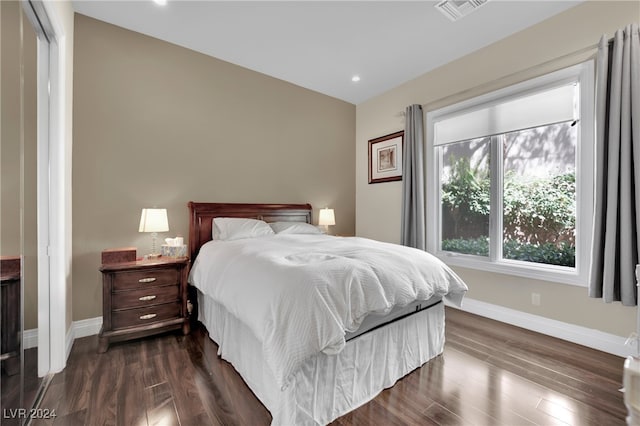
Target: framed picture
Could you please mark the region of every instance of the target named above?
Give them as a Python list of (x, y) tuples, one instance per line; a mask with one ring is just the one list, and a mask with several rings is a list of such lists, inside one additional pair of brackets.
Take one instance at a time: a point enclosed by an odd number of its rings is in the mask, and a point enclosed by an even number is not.
[(369, 184), (402, 180), (403, 143), (404, 137), (404, 131), (400, 131), (395, 133), (369, 140), (368, 145), (369, 173)]

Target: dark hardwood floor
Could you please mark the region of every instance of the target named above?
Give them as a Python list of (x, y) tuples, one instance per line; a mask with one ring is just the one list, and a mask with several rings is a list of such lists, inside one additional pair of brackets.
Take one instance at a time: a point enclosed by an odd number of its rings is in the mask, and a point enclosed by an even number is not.
[[(624, 425), (626, 413), (620, 389), (624, 359), (456, 310), (447, 308), (446, 346), (444, 353), (402, 379), (392, 388), (384, 391), (369, 403), (335, 421), (336, 425)], [(170, 334), (112, 345), (107, 353), (97, 354), (97, 336), (76, 340), (66, 369), (54, 377), (40, 408), (55, 411), (55, 419), (33, 421), (34, 425), (52, 424), (59, 425), (269, 425), (271, 417), (247, 387), (231, 365), (216, 356), (217, 346), (210, 340), (202, 327), (196, 327), (189, 336)]]
[(37, 348), (25, 349), (23, 355), (23, 365), (24, 371), (22, 376), (19, 371), (14, 374), (8, 375), (4, 368), (0, 368), (0, 412), (0, 424), (4, 426), (9, 426), (18, 425), (22, 422), (20, 417), (13, 417), (9, 414), (9, 410), (23, 409), (27, 410), (32, 407), (42, 383), (42, 379), (37, 376)]

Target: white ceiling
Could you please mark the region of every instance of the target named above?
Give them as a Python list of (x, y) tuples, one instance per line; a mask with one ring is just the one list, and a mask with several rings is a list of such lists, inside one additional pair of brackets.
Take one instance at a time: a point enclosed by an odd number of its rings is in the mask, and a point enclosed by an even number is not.
[[(298, 85), (355, 104), (362, 102), (440, 66), (548, 18), (580, 3), (576, 0), (560, 1), (492, 0), (462, 19), (452, 22), (434, 8), (435, 1), (206, 1), (169, 0), (167, 5), (159, 6), (149, 0), (122, 1), (118, 0), (73, 0), (74, 9), (79, 13), (176, 44)], [(362, 79), (356, 83), (351, 81), (352, 75), (359, 75)]]

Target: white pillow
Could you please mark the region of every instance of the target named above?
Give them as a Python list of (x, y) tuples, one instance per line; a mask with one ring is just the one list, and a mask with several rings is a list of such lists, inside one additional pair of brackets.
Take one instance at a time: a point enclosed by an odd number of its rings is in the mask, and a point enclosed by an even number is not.
[(229, 218), (219, 217), (213, 219), (212, 234), (212, 238), (215, 240), (233, 240), (247, 238), (251, 238), (269, 235), (273, 235), (274, 232), (270, 226), (265, 222), (261, 220), (240, 218)]
[(315, 226), (304, 222), (274, 222), (269, 224), (273, 230), (277, 234), (320, 234), (323, 232)]

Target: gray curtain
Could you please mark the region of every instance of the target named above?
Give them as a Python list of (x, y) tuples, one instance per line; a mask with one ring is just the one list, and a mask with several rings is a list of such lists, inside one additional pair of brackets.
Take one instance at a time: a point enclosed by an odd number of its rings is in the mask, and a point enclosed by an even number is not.
[(612, 41), (608, 42), (604, 36), (600, 41), (597, 58), (596, 93), (596, 190), (593, 246), (589, 296), (603, 298), (605, 302), (621, 301), (623, 305), (636, 306), (635, 266), (638, 262), (640, 243), (637, 232), (640, 228), (640, 38), (638, 25), (634, 24), (617, 31)]
[(425, 226), (426, 222), (425, 211), (425, 177), (424, 136), (423, 113), (421, 105), (412, 105), (406, 108), (403, 153), (402, 207), (401, 236), (401, 244), (424, 250), (426, 249), (426, 239)]

